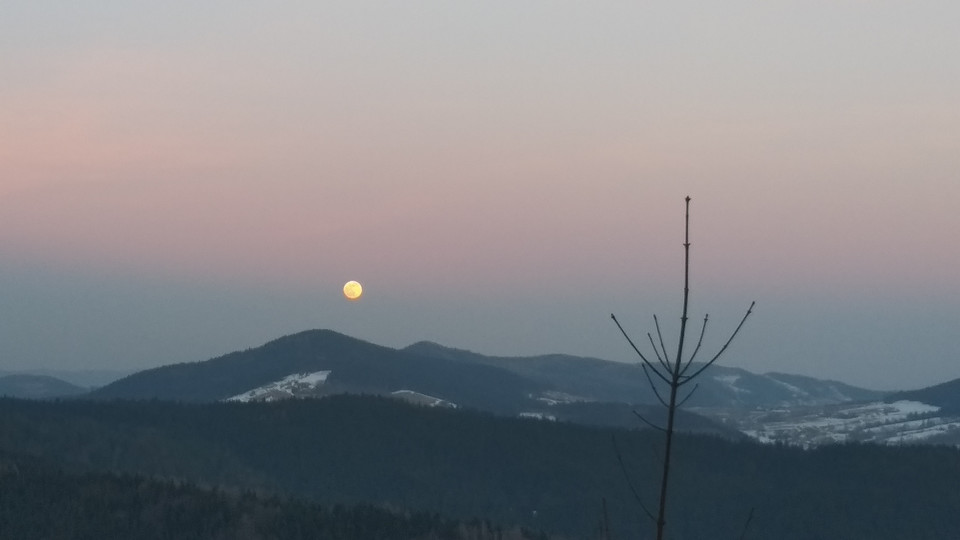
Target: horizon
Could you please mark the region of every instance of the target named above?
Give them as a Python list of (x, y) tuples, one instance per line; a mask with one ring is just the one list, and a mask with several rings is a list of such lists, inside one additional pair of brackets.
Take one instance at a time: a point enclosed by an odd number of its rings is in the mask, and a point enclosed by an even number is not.
[[(95, 387), (105, 385), (133, 374), (151, 369), (179, 364), (180, 363), (159, 365), (131, 371), (113, 368), (97, 369), (52, 369), (40, 367), (26, 369), (0, 370), (0, 376), (24, 374), (52, 376), (80, 386)], [(482, 351), (453, 347), (430, 340), (421, 340), (401, 346), (394, 347), (354, 337), (335, 330), (323, 328), (312, 328), (298, 331), (275, 338), (250, 348), (255, 349), (294, 335), (310, 332), (332, 332), (345, 337), (400, 351), (418, 344), (426, 343), (447, 349), (490, 357), (510, 358), (519, 360), (544, 356), (569, 356), (586, 359), (613, 362), (617, 361), (598, 357), (577, 355), (556, 351), (549, 351), (537, 354), (519, 355), (501, 355), (487, 354)], [(859, 387), (868, 390), (895, 392), (899, 391), (916, 390), (921, 388), (881, 388)], [(185, 363), (202, 362), (249, 349), (235, 349), (211, 357)], [(72, 379), (66, 378), (68, 374), (89, 381), (104, 381), (97, 384), (79, 383)], [(782, 374), (791, 375), (799, 374), (775, 371), (757, 372), (747, 371), (760, 375)], [(858, 386), (845, 381), (815, 377), (811, 377), (820, 380), (845, 384), (856, 387)], [(735, 366), (727, 366), (718, 362), (715, 366), (739, 369), (745, 369)], [(640, 361), (633, 362), (639, 367)]]
[[(719, 364), (759, 373), (782, 371), (876, 389), (913, 389), (960, 378), (960, 346), (953, 337), (960, 317), (960, 251), (957, 247), (960, 191), (960, 39), (952, 25), (960, 6), (946, 1), (910, 7), (896, 2), (766, 5), (734, 1), (720, 6), (703, 0), (685, 5), (566, 6), (540, 0), (516, 5), (419, 1), (397, 5), (361, 2), (346, 5), (238, 6), (229, 3), (96, 6), (27, 4), (9, 8), (0, 22), (0, 100), (0, 369), (139, 369), (211, 358), (303, 329), (326, 328), (395, 349), (423, 339), (488, 355), (521, 356), (551, 352), (631, 362), (635, 356), (608, 317), (613, 312), (635, 338), (653, 330), (654, 313), (663, 321), (668, 350), (675, 347), (682, 290), (683, 197), (691, 196), (691, 324), (710, 314), (705, 353), (717, 349), (754, 299), (757, 308)], [(363, 283), (363, 298), (349, 303), (341, 292), (349, 279)]]

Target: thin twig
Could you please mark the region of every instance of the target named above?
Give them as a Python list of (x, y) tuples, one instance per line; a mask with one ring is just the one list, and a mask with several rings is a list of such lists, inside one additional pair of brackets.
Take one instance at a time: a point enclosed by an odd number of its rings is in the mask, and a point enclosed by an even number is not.
[(747, 530), (752, 520), (754, 513), (755, 507), (751, 507), (749, 512), (741, 534), (738, 540), (744, 540), (745, 536), (746, 536)]
[(708, 320), (709, 316), (710, 315), (706, 314), (703, 323), (700, 335), (696, 346), (692, 354), (679, 374), (683, 376), (692, 364), (700, 349), (703, 341)]
[(697, 383), (694, 387), (687, 395), (687, 396), (682, 399), (676, 406), (678, 409), (684, 405), (690, 398), (699, 387), (699, 383)]
[(656, 519), (650, 511), (646, 508), (627, 471), (614, 434), (610, 436), (613, 444), (616, 456), (623, 475), (627, 483), (629, 488), (640, 507), (650, 520), (656, 522)]
[(602, 500), (602, 511), (603, 515), (602, 532), (604, 540), (611, 540), (610, 530), (609, 523), (609, 515), (608, 515), (606, 498), (604, 497)]
[[(662, 334), (657, 315), (655, 313), (653, 316), (655, 324), (656, 331), (658, 335), (660, 343), (661, 348), (663, 351), (664, 357), (667, 363), (670, 364), (670, 357), (666, 351)], [(668, 366), (668, 371), (671, 371), (669, 367)]]
[[(616, 318), (614, 314), (611, 314), (611, 317), (626, 339), (633, 349), (638, 355), (645, 364), (653, 368), (653, 366), (649, 360), (643, 355), (623, 328), (619, 322)], [(669, 384), (670, 381), (658, 371), (654, 368), (654, 372), (662, 379)]]
[(687, 377), (678, 384), (686, 384), (697, 376), (716, 361), (728, 347), (740, 330), (751, 313), (755, 304), (755, 301), (750, 304), (750, 306), (742, 319), (728, 340), (716, 355), (693, 374)]
[(652, 334), (648, 332), (647, 336), (652, 348), (656, 354), (658, 360), (660, 364), (666, 371), (668, 374), (670, 371), (670, 367), (663, 358), (657, 348), (653, 340)]
[(637, 411), (633, 409), (632, 413), (643, 422), (650, 427), (661, 432), (666, 432), (665, 428), (656, 425), (650, 422)]
[(654, 394), (658, 400), (664, 407), (668, 406), (666, 402), (660, 394), (650, 376), (647, 369), (646, 365), (641, 364), (641, 366), (645, 375)]

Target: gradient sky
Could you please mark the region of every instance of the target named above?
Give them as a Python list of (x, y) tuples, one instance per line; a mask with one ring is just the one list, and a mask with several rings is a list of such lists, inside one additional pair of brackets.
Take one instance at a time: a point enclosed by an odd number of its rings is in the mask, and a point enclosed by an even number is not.
[[(876, 388), (913, 388), (960, 377), (960, 40), (957, 2), (701, 2), (286, 2), (282, 6), (250, 2), (19, 2), (3, 4), (0, 40), (0, 370), (113, 368), (128, 370), (209, 358), (308, 328), (327, 328), (398, 348), (423, 339), (488, 354), (519, 355), (560, 352), (633, 362), (634, 357), (608, 317), (612, 311), (639, 338), (651, 329), (654, 312), (676, 333), (682, 292), (683, 197), (692, 196), (692, 317), (711, 314), (708, 345), (717, 348), (754, 299), (758, 308), (721, 363), (761, 372), (781, 370)], [(350, 278), (364, 283), (364, 299), (347, 303), (339, 289)]]

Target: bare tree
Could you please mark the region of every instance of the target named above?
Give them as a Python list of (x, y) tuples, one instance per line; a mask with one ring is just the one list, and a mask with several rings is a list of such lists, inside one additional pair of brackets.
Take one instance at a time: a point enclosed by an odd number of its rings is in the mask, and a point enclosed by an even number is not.
[[(656, 518), (644, 507), (646, 514), (657, 523), (657, 540), (663, 540), (666, 521), (665, 516), (667, 499), (675, 416), (677, 409), (687, 401), (699, 385), (694, 386), (686, 396), (678, 400), (681, 388), (691, 382), (718, 359), (726, 350), (738, 333), (752, 312), (755, 302), (751, 302), (749, 308), (732, 334), (719, 351), (711, 358), (701, 365), (692, 364), (701, 347), (709, 318), (708, 314), (704, 317), (699, 338), (691, 355), (687, 360), (683, 362), (683, 356), (688, 318), (689, 284), (689, 254), (690, 250), (689, 231), (689, 209), (691, 197), (686, 198), (684, 257), (684, 283), (682, 311), (678, 345), (675, 357), (671, 359), (666, 349), (658, 318), (654, 314), (654, 321), (658, 340), (656, 341), (651, 333), (647, 333), (648, 340), (654, 352), (657, 363), (653, 363), (639, 349), (612, 313), (611, 317), (632, 348), (641, 359), (641, 366), (654, 394), (667, 411), (667, 423), (665, 427), (655, 425), (634, 411), (641, 421), (665, 434), (665, 445), (663, 459), (658, 514)], [(669, 396), (666, 400), (658, 389), (651, 373), (663, 382), (669, 390)], [(622, 459), (618, 453), (618, 459)]]

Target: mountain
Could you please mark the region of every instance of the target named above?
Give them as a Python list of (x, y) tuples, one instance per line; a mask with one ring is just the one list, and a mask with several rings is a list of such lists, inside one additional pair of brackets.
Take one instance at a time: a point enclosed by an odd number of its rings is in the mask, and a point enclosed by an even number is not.
[[(402, 349), (384, 347), (327, 330), (311, 330), (279, 338), (260, 347), (232, 353), (206, 361), (165, 366), (136, 373), (93, 392), (91, 398), (161, 399), (191, 402), (231, 400), (250, 401), (326, 396), (343, 393), (367, 393), (448, 406), (473, 408), (513, 416), (631, 428), (665, 424), (665, 412), (638, 365), (558, 354), (523, 357), (495, 357), (421, 341)], [(883, 394), (837, 382), (780, 373), (757, 375), (742, 369), (714, 365), (697, 380), (696, 390), (676, 424), (680, 430), (710, 433), (734, 439), (743, 436), (739, 431), (761, 431), (754, 423), (743, 424), (745, 419), (756, 419), (749, 410), (822, 406), (881, 399)]]
[(193, 402), (226, 400), (268, 385), (279, 384), (290, 375), (328, 372), (321, 385), (314, 385), (313, 394), (317, 396), (348, 392), (378, 394), (390, 393), (399, 390), (412, 390), (461, 405), (500, 413), (513, 414), (523, 409), (530, 400), (529, 396), (538, 394), (548, 389), (544, 384), (495, 366), (452, 362), (380, 346), (328, 330), (311, 330), (283, 337), (256, 348), (228, 354), (211, 360), (165, 366), (139, 372), (94, 391), (91, 398), (163, 399)]
[[(639, 365), (558, 354), (523, 357), (494, 357), (442, 346), (431, 342), (419, 342), (405, 348), (406, 352), (464, 363), (473, 363), (499, 367), (551, 386), (555, 391), (568, 395), (570, 400), (602, 401), (645, 404), (657, 404), (657, 399)], [(860, 388), (839, 382), (777, 373), (758, 375), (742, 369), (714, 364), (697, 379), (698, 389), (688, 402), (689, 407), (730, 408), (784, 407), (831, 404), (847, 402), (880, 399), (884, 393)]]
[[(577, 402), (608, 402), (647, 405), (658, 403), (639, 365), (559, 354), (524, 357), (494, 357), (423, 341), (399, 350), (366, 342), (328, 330), (311, 330), (279, 338), (260, 347), (236, 352), (206, 361), (165, 366), (136, 373), (92, 392), (94, 398), (172, 399), (186, 401), (214, 401), (227, 399), (274, 385), (283, 385), (286, 377), (328, 371), (322, 383), (311, 385), (310, 394), (318, 396), (345, 392), (382, 394), (408, 389), (460, 405), (501, 412), (518, 412), (547, 405)], [(832, 404), (881, 399), (884, 394), (833, 381), (778, 373), (759, 375), (737, 368), (714, 365), (698, 379), (698, 389), (687, 404), (691, 407), (728, 408), (785, 407)]]
[(21, 374), (13, 374), (0, 377), (0, 396), (30, 399), (44, 399), (75, 396), (86, 393), (87, 389), (50, 376)]
[[(510, 369), (513, 365), (471, 360), (484, 357), (472, 354), (455, 360), (436, 354), (421, 354), (415, 347), (399, 350), (376, 345), (327, 330), (314, 330), (283, 337), (256, 348), (228, 354), (208, 361), (166, 366), (139, 372), (92, 392), (92, 399), (161, 399), (191, 402), (214, 401), (272, 401), (297, 397), (318, 397), (343, 393), (368, 393), (427, 403), (441, 403), (445, 406), (473, 408), (505, 415), (637, 428), (643, 424), (632, 411), (639, 406), (645, 419), (659, 425), (665, 424), (665, 411), (660, 408), (603, 398), (600, 391), (584, 397), (565, 393), (547, 374), (554, 372), (548, 364), (542, 370), (525, 372)], [(741, 438), (740, 432), (685, 411), (677, 417), (677, 429)], [(587, 365), (609, 370), (633, 369), (610, 362), (586, 360)], [(598, 386), (617, 377), (596, 377)]]

